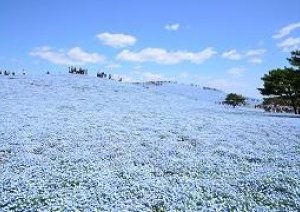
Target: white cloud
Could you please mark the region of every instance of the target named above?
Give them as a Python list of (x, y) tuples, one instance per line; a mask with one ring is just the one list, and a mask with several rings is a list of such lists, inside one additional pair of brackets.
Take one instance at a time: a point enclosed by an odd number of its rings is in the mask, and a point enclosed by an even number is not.
[(17, 58), (10, 58), (10, 61), (14, 63), (21, 62), (21, 60)]
[(142, 69), (142, 66), (140, 65), (135, 66), (133, 68), (134, 70), (138, 70)]
[(284, 37), (288, 35), (293, 31), (298, 28), (300, 28), (300, 22), (296, 22), (298, 23), (293, 23), (286, 26), (281, 29), (274, 35), (273, 36), (274, 39), (279, 39)]
[(124, 75), (124, 74), (122, 75), (123, 79), (123, 81), (130, 82), (139, 82), (156, 81), (171, 80), (171, 78), (169, 78), (164, 75), (163, 74), (150, 71), (143, 70), (138, 70), (131, 72)]
[(255, 65), (256, 64), (260, 64), (264, 61), (260, 58), (251, 58), (247, 61), (250, 63)]
[(107, 32), (99, 34), (96, 37), (105, 45), (110, 46), (116, 48), (123, 48), (129, 46), (131, 46), (135, 44), (137, 40), (134, 36), (125, 34), (115, 34)]
[(249, 50), (246, 54), (246, 55), (249, 59), (248, 58), (248, 62), (255, 65), (257, 64), (261, 64), (263, 62), (262, 57), (266, 52), (266, 50), (264, 49), (252, 49), (254, 50)]
[(232, 49), (232, 50), (225, 52), (222, 55), (222, 57), (230, 60), (235, 60), (248, 59), (248, 62), (253, 64), (257, 64), (262, 63), (262, 57), (266, 52), (266, 50), (264, 49), (252, 49), (245, 52), (241, 52), (239, 53), (236, 49)]
[(229, 69), (227, 72), (230, 76), (235, 77), (241, 77), (246, 70), (243, 68), (238, 67), (234, 67), (234, 68)]
[(169, 24), (165, 26), (165, 29), (169, 31), (177, 31), (179, 29), (180, 25), (181, 24), (175, 23), (177, 24)]
[(226, 80), (224, 79), (214, 79), (212, 80), (211, 80), (207, 83), (208, 87), (216, 88), (222, 90), (226, 90), (232, 87), (232, 84)]
[(182, 72), (179, 74), (179, 78), (181, 78), (185, 79), (191, 76), (190, 75), (188, 72)]
[(121, 68), (121, 65), (119, 64), (108, 64), (110, 65), (106, 65), (105, 68), (108, 69), (116, 69)]
[(232, 49), (232, 50), (225, 52), (222, 54), (222, 57), (227, 59), (234, 60), (238, 60), (242, 59), (242, 54), (238, 53), (236, 49)]
[(176, 64), (184, 61), (188, 61), (193, 63), (200, 64), (212, 57), (212, 56), (217, 53), (210, 47), (203, 50), (204, 51), (196, 52), (180, 51), (168, 52), (167, 50), (160, 48), (149, 48), (143, 49), (139, 52), (133, 52), (128, 50), (124, 50), (120, 53), (117, 55), (117, 59), (122, 60), (142, 63), (143, 62), (153, 62), (161, 64)]
[(166, 80), (166, 76), (165, 78), (162, 74), (160, 74), (149, 72), (141, 72), (141, 76), (143, 77), (143, 81), (155, 81)]
[(299, 37), (295, 38), (294, 37), (290, 37), (277, 44), (282, 50), (282, 51), (287, 52), (291, 52), (289, 51), (295, 50), (300, 48), (300, 39)]
[(88, 53), (84, 51), (79, 47), (75, 47), (75, 48), (70, 49), (67, 54), (68, 57), (74, 61), (78, 61), (78, 62), (86, 64), (87, 63), (96, 63), (100, 62), (104, 60), (103, 56), (100, 55), (96, 53)]
[(259, 56), (263, 55), (266, 51), (265, 49), (256, 49), (252, 50), (249, 50), (246, 54), (246, 56), (252, 57), (253, 56)]
[(215, 88), (228, 92), (234, 91), (238, 91), (242, 88), (246, 87), (246, 85), (242, 83), (238, 82), (234, 82), (230, 81), (230, 83), (228, 80), (224, 79), (213, 79), (206, 83), (209, 87)]
[(99, 54), (95, 53), (88, 53), (83, 50), (79, 47), (74, 47), (67, 51), (61, 50), (63, 49), (57, 50), (53, 50), (51, 47), (47, 46), (42, 46), (44, 47), (38, 47), (29, 53), (32, 56), (41, 58), (49, 61), (52, 63), (60, 65), (83, 65), (91, 63), (99, 63), (105, 61), (105, 57)]

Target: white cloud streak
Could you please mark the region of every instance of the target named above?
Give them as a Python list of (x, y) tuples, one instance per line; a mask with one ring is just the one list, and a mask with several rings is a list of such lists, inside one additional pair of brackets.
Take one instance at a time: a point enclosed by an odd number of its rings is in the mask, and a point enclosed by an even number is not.
[(247, 61), (250, 63), (256, 65), (256, 64), (260, 64), (264, 61), (260, 58), (251, 58)]
[(107, 69), (118, 69), (122, 67), (120, 64), (109, 64), (104, 67)]
[(143, 81), (155, 81), (166, 80), (167, 78), (161, 74), (154, 73), (150, 72), (140, 72), (141, 75), (143, 79)]
[(206, 83), (209, 87), (220, 89), (223, 90), (227, 92), (234, 90), (240, 90), (242, 88), (246, 87), (246, 85), (244, 83), (236, 82), (229, 81), (225, 79), (213, 79)]
[(79, 47), (74, 47), (67, 51), (61, 50), (55, 50), (48, 46), (44, 46), (42, 47), (38, 47), (29, 53), (29, 55), (43, 59), (44, 59), (54, 64), (61, 65), (83, 65), (93, 63), (100, 63), (105, 61), (105, 57), (97, 53), (90, 53), (86, 52)]
[(236, 67), (229, 69), (227, 72), (230, 76), (235, 77), (241, 77), (244, 73), (246, 70), (243, 68), (237, 67)]
[(252, 50), (249, 50), (246, 54), (246, 56), (252, 57), (253, 56), (259, 56), (263, 55), (266, 51), (265, 49), (256, 49)]
[(300, 28), (300, 22), (296, 22), (298, 23), (293, 23), (286, 26), (281, 29), (274, 35), (273, 36), (274, 39), (279, 39), (289, 35), (291, 32), (298, 28)]
[(295, 38), (294, 37), (290, 37), (277, 44), (282, 50), (282, 51), (287, 52), (291, 52), (289, 51), (295, 50), (300, 48), (300, 39), (299, 37)]
[(137, 52), (133, 52), (128, 50), (124, 50), (120, 53), (117, 55), (117, 59), (120, 60), (135, 62), (143, 63), (144, 62), (152, 62), (160, 64), (177, 64), (184, 61), (188, 61), (192, 63), (199, 64), (200, 64), (209, 59), (214, 55), (217, 53), (213, 50), (214, 49), (210, 47), (203, 50), (204, 51), (196, 52), (181, 51), (168, 52), (167, 50), (160, 48), (150, 48), (142, 49), (141, 51)]
[(176, 23), (177, 24), (169, 24), (165, 26), (165, 29), (169, 31), (175, 31), (179, 30), (180, 24)]
[(232, 50), (225, 52), (222, 54), (222, 57), (230, 60), (240, 60), (242, 59), (242, 55), (239, 53), (238, 53), (236, 49), (232, 49)]
[(117, 34), (106, 32), (104, 33), (99, 34), (96, 36), (102, 43), (102, 44), (116, 48), (122, 48), (134, 45), (137, 41), (137, 40), (134, 36), (125, 34)]
[(222, 56), (223, 58), (231, 60), (236, 60), (248, 59), (248, 62), (252, 64), (258, 64), (262, 63), (262, 58), (266, 51), (265, 49), (252, 49), (245, 52), (239, 52), (235, 49), (233, 49), (223, 53)]

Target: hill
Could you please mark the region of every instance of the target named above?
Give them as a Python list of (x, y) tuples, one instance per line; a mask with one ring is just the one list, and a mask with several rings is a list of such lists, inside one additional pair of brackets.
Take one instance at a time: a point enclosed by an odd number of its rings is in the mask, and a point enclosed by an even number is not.
[(249, 211), (284, 210), (297, 211), (300, 205), (299, 198), (300, 160), (299, 156), (300, 138), (300, 119), (270, 116), (260, 111), (247, 108), (232, 108), (214, 104), (225, 95), (221, 92), (174, 84), (146, 87), (83, 76), (67, 75), (56, 76), (29, 76), (11, 79), (0, 75), (0, 174), (0, 211), (53, 210), (65, 210), (138, 211), (173, 211), (226, 210)]

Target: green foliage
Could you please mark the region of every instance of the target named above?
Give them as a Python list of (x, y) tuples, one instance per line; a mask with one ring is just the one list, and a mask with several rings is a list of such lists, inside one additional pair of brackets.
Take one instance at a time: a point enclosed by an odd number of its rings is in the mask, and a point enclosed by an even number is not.
[(292, 68), (288, 68), (286, 67), (283, 69), (275, 69), (268, 72), (270, 73), (263, 75), (262, 79), (264, 82), (264, 88), (260, 88), (258, 89), (261, 93), (262, 95), (266, 95), (268, 96), (273, 95), (274, 97), (278, 96), (282, 97), (282, 98), (295, 96), (296, 89), (297, 85), (296, 82), (297, 76), (300, 72), (296, 71)]
[(238, 105), (244, 105), (245, 103), (246, 98), (241, 95), (239, 95), (235, 93), (231, 93), (227, 95), (225, 99), (225, 103), (233, 106), (234, 107)]
[(268, 98), (270, 99), (269, 103), (273, 101), (270, 100), (276, 100), (274, 104), (280, 103), (280, 105), (288, 105), (293, 107), (295, 113), (297, 113), (297, 109), (300, 105), (300, 51), (293, 51), (291, 58), (286, 59), (295, 67), (284, 67), (283, 69), (279, 68), (271, 70), (261, 78), (264, 81), (263, 88), (258, 88), (261, 94), (269, 97), (264, 99), (266, 103)]
[(300, 70), (300, 51), (298, 50), (294, 51), (292, 51), (291, 54), (291, 58), (287, 58), (287, 59), (292, 66), (297, 67), (298, 70)]

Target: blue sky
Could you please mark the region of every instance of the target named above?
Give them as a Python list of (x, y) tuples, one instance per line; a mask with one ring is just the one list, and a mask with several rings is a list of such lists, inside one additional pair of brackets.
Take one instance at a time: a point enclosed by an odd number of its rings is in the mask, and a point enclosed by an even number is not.
[(281, 67), (288, 64), (285, 59), (289, 56), (289, 51), (300, 47), (300, 23), (299, 0), (290, 0), (264, 1), (260, 0), (244, 1), (231, 0), (225, 1), (198, 1), (194, 0), (178, 1), (160, 1), (156, 0), (146, 1), (130, 0), (126, 1), (116, 0), (87, 0), (83, 1), (59, 0), (0, 0), (0, 69), (7, 69), (19, 72), (24, 68), (28, 73), (65, 72), (70, 64), (88, 68), (91, 74), (101, 70), (122, 76), (126, 80), (144, 80), (169, 79), (187, 83), (194, 83), (218, 88), (228, 92), (235, 92), (254, 97), (261, 97), (255, 88), (262, 86), (261, 76), (272, 68)]

